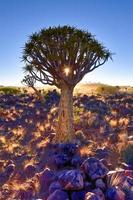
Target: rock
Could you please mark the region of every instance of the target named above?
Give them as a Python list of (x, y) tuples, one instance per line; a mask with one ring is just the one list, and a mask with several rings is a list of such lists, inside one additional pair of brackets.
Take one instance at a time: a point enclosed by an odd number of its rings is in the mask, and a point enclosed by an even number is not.
[(98, 188), (91, 191), (96, 194), (99, 198), (99, 200), (105, 200), (104, 194), (101, 189)]
[(79, 167), (81, 165), (82, 161), (81, 157), (79, 155), (75, 155), (75, 157), (74, 155), (71, 161), (71, 165), (74, 167)]
[(51, 194), (47, 199), (48, 200), (69, 200), (69, 198), (66, 192), (65, 192), (61, 190), (57, 190)]
[(9, 164), (8, 167), (7, 165), (4, 173), (9, 177), (13, 174), (15, 169), (15, 165), (13, 164)]
[(117, 187), (111, 187), (107, 190), (106, 194), (106, 198), (109, 200), (126, 200), (125, 197), (125, 195), (123, 191), (121, 190), (116, 186)]
[(86, 192), (84, 191), (74, 191), (76, 192), (72, 192), (71, 199), (72, 200), (84, 200), (85, 198), (85, 196)]
[(112, 164), (108, 162), (106, 162), (108, 161), (104, 158), (99, 160), (109, 169), (110, 171), (112, 167)]
[(109, 150), (105, 147), (101, 148), (100, 148), (96, 150), (96, 157), (100, 159), (104, 158), (108, 158), (110, 154)]
[(62, 153), (58, 153), (58, 154), (53, 156), (52, 159), (52, 163), (55, 167), (56, 165), (56, 168), (60, 168), (64, 167), (68, 165), (70, 161), (70, 159), (67, 155), (67, 154)]
[(113, 186), (120, 186), (121, 187), (125, 181), (126, 179), (125, 170), (124, 170), (120, 169), (122, 170), (113, 171), (109, 171), (109, 173), (107, 175), (107, 183), (108, 187)]
[(15, 197), (15, 199), (28, 200), (33, 199), (33, 191), (29, 189), (28, 190), (20, 189), (17, 193)]
[(24, 172), (27, 178), (30, 178), (34, 176), (36, 172), (36, 167), (33, 165), (30, 164), (28, 165), (24, 168)]
[(133, 186), (133, 178), (129, 177), (128, 176), (126, 180), (130, 186)]
[(48, 138), (50, 143), (51, 143), (56, 136), (56, 133), (52, 132), (52, 134), (51, 132)]
[(129, 165), (125, 163), (121, 163), (122, 168), (126, 170), (133, 170), (133, 165)]
[(109, 143), (112, 144), (118, 143), (119, 139), (119, 137), (117, 133), (112, 133), (114, 134), (110, 134), (109, 137)]
[(13, 160), (8, 160), (7, 165), (6, 163), (6, 167), (11, 164), (14, 164)]
[(78, 145), (79, 146), (84, 146), (90, 143), (88, 141), (87, 139), (83, 133), (83, 131), (79, 130), (78, 129), (75, 133), (74, 139), (74, 143)]
[(9, 196), (12, 192), (10, 186), (8, 184), (4, 184), (1, 188), (0, 190), (0, 194), (1, 200), (3, 196), (5, 198), (3, 199), (8, 199)]
[(88, 192), (85, 196), (85, 200), (100, 200), (98, 196), (95, 194), (91, 192)]
[(102, 179), (97, 179), (95, 183), (96, 187), (101, 189), (104, 190), (105, 190), (106, 186)]
[(124, 191), (126, 198), (124, 199), (131, 200), (133, 199), (133, 178), (127, 177), (126, 181), (123, 183), (122, 190)]
[(128, 139), (127, 137), (128, 141), (133, 141), (133, 135), (129, 136), (128, 135)]
[(87, 191), (89, 191), (93, 189), (94, 187), (93, 183), (91, 182), (85, 181), (84, 184), (84, 189)]
[(50, 194), (57, 190), (61, 190), (62, 188), (59, 182), (57, 181), (55, 181), (51, 183), (49, 187), (49, 194)]
[(133, 170), (125, 170), (125, 175), (130, 177), (133, 178)]
[(79, 190), (83, 188), (83, 177), (80, 171), (78, 170), (64, 170), (66, 171), (62, 171), (59, 175), (58, 177), (58, 181), (59, 181), (61, 185), (64, 190)]
[(108, 172), (109, 171), (107, 167), (105, 167), (103, 163), (97, 159), (93, 157), (89, 157), (91, 158), (87, 158), (83, 163), (81, 166), (81, 167), (86, 175), (93, 180), (100, 178), (102, 178), (106, 176)]
[(70, 157), (74, 156), (76, 153), (77, 155), (78, 147), (76, 144), (68, 143), (62, 143), (58, 145), (58, 148), (59, 152), (63, 152), (65, 154)]
[(47, 192), (50, 185), (54, 180), (55, 182), (55, 174), (48, 168), (44, 169), (44, 170), (40, 175), (39, 181), (40, 183), (40, 189), (41, 193)]
[(54, 150), (53, 156), (51, 158), (51, 163), (54, 167), (58, 168), (62, 168), (72, 164), (72, 166), (80, 165), (78, 164), (81, 163), (81, 159), (78, 155), (78, 146), (76, 144), (66, 143), (60, 143), (62, 144), (55, 145)]

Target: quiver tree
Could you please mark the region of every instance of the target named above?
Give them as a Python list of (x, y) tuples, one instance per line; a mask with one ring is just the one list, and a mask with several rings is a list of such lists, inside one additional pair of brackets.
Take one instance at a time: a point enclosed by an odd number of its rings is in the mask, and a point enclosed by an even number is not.
[(41, 93), (41, 92), (37, 90), (35, 86), (36, 80), (33, 76), (29, 75), (27, 75), (25, 76), (24, 77), (22, 81), (21, 80), (22, 84), (23, 84), (27, 86), (32, 88), (34, 90), (40, 101), (44, 102), (44, 97)]
[(60, 89), (61, 95), (59, 107), (59, 111), (58, 126), (57, 130), (56, 137), (59, 141), (71, 141), (74, 135), (73, 120), (73, 90), (77, 83), (81, 81), (85, 74), (91, 72), (95, 69), (104, 64), (111, 56), (110, 50), (108, 50), (91, 35), (92, 34), (75, 28), (68, 26), (59, 27), (55, 27), (41, 30), (37, 33), (32, 34), (25, 46), (23, 54), (23, 59), (25, 62), (25, 69), (30, 75), (43, 84), (55, 85)]

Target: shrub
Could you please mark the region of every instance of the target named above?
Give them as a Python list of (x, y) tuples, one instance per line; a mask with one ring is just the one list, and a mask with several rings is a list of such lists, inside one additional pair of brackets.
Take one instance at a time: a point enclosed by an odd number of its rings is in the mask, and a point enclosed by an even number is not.
[(122, 156), (125, 162), (130, 165), (133, 165), (133, 145), (131, 144), (127, 146), (122, 152)]
[(133, 94), (133, 87), (131, 87), (128, 89), (128, 93), (129, 93)]
[(111, 94), (112, 95), (117, 93), (118, 91), (119, 93), (119, 87), (117, 86), (113, 86), (101, 84), (101, 85), (98, 86), (96, 90), (96, 93), (101, 94)]
[(7, 94), (19, 94), (21, 92), (19, 88), (13, 87), (0, 87), (0, 93)]

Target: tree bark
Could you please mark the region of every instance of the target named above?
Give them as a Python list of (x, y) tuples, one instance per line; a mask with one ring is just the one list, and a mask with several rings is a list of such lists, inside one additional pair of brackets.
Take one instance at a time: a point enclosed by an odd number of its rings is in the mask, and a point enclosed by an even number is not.
[(58, 125), (56, 135), (56, 141), (59, 142), (71, 142), (73, 138), (74, 134), (73, 119), (73, 88), (68, 86), (65, 84), (66, 85), (62, 85), (61, 90), (61, 96), (59, 106)]

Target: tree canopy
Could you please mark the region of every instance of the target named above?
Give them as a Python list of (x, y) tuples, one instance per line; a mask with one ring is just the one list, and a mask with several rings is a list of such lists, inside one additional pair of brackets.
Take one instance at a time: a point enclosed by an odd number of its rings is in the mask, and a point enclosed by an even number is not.
[(25, 71), (29, 73), (36, 80), (44, 84), (54, 85), (61, 89), (62, 82), (73, 88), (84, 76), (86, 74), (92, 71), (105, 63), (111, 56), (111, 52), (107, 49), (99, 42), (95, 38), (91, 33), (78, 29), (74, 27), (67, 26), (59, 27), (50, 27), (47, 29), (43, 29), (38, 32), (31, 35), (29, 39), (25, 44), (23, 55), (23, 60), (25, 63), (25, 68), (24, 66)]

